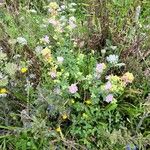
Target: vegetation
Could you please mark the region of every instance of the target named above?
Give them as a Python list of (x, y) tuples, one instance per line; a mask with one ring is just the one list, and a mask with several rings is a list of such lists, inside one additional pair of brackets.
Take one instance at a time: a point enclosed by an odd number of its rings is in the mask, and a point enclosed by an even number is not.
[(92, 150), (150, 150), (150, 56), (150, 0), (71, 0), (57, 1), (38, 0), (18, 1), (16, 0), (6, 1), (1, 0), (0, 5), (0, 89), (0, 150), (7, 150)]

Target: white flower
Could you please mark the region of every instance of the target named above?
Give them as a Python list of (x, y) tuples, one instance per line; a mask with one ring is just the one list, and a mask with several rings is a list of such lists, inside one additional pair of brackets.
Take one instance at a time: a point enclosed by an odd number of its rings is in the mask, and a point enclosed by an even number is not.
[(119, 59), (118, 55), (108, 55), (110, 56), (106, 57), (106, 59), (109, 63), (114, 64), (118, 63), (118, 59)]
[(70, 21), (76, 22), (76, 18), (73, 16), (69, 18), (69, 22)]
[(42, 46), (38, 46), (35, 48), (35, 52), (38, 54), (42, 52), (41, 51), (43, 50), (43, 47)]
[(63, 63), (64, 59), (64, 58), (60, 56), (61, 57), (57, 57), (58, 64), (59, 63)]
[(102, 49), (101, 52), (103, 54), (107, 53), (106, 52), (106, 49)]
[(69, 28), (72, 29), (76, 28), (77, 24), (76, 26), (76, 18), (73, 16), (69, 18)]
[(17, 54), (15, 55), (14, 55), (13, 59), (17, 59), (21, 57), (21, 55)]
[(63, 11), (66, 7), (65, 5), (64, 5), (62, 5), (60, 6)]
[(27, 45), (27, 40), (26, 39), (22, 37), (18, 37), (17, 40), (18, 43), (22, 45)]

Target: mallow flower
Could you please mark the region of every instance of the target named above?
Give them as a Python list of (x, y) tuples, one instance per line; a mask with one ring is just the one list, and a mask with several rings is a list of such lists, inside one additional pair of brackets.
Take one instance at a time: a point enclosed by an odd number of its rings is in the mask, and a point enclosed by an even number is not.
[(97, 64), (96, 67), (96, 72), (98, 73), (102, 73), (105, 68), (106, 70), (106, 65), (103, 63), (99, 63), (101, 64)]
[(108, 94), (105, 99), (106, 102), (108, 103), (112, 102), (113, 98), (113, 95), (112, 94)]
[(78, 90), (78, 86), (77, 88), (76, 84), (71, 84), (69, 87), (69, 91), (71, 94), (75, 94)]

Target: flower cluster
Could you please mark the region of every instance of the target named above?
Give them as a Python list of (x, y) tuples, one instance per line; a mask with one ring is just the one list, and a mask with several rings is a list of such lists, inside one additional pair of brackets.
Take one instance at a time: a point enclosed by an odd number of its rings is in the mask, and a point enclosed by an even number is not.
[(134, 77), (132, 73), (126, 72), (128, 73), (126, 73), (121, 77), (120, 77), (116, 75), (111, 75), (106, 77), (106, 78), (108, 81), (102, 86), (101, 87), (102, 90), (107, 94), (108, 94), (105, 99), (106, 102), (112, 102), (112, 101), (114, 98), (113, 94), (117, 95), (118, 94), (122, 94), (125, 88), (128, 83), (132, 83), (134, 79)]

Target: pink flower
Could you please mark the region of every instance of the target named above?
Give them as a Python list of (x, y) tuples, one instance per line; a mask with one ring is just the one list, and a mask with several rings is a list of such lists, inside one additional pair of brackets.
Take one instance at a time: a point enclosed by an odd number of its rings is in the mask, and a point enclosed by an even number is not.
[(71, 86), (69, 86), (69, 92), (73, 94), (77, 92), (78, 90), (78, 86), (77, 88), (76, 84), (71, 84)]
[(112, 86), (111, 82), (109, 80), (105, 85), (105, 90), (110, 90)]
[(110, 94), (106, 96), (105, 101), (108, 103), (112, 102), (113, 98), (113, 96), (114, 95)]
[(102, 73), (103, 71), (106, 67), (107, 66), (103, 63), (99, 63), (101, 64), (97, 64), (96, 67), (96, 72), (98, 73)]
[(56, 78), (56, 72), (53, 71), (51, 72), (50, 73), (51, 78)]
[(50, 24), (52, 24), (54, 26), (58, 26), (59, 22), (56, 20), (52, 18), (48, 20)]
[(44, 38), (42, 38), (42, 40), (43, 42), (48, 43), (50, 42), (49, 38), (46, 34)]

